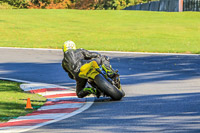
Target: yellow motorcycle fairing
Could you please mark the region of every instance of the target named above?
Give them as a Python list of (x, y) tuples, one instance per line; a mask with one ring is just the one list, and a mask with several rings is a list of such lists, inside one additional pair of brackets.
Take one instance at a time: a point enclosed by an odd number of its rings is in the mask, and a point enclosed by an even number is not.
[(79, 77), (86, 79), (90, 78), (88, 79), (94, 79), (97, 74), (98, 76), (99, 72), (96, 71), (96, 68), (100, 68), (97, 63), (96, 61), (92, 61), (89, 63), (87, 63), (83, 65), (80, 69)]

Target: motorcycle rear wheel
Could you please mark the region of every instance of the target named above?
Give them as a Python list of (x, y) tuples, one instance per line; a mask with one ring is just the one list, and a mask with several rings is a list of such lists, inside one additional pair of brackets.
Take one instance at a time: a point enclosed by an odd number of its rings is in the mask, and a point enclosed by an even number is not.
[(108, 81), (100, 74), (98, 75), (94, 78), (94, 80), (95, 84), (99, 87), (98, 88), (108, 96), (109, 96), (114, 100), (121, 100), (123, 96), (123, 93), (119, 90), (118, 89), (118, 88), (114, 86)]

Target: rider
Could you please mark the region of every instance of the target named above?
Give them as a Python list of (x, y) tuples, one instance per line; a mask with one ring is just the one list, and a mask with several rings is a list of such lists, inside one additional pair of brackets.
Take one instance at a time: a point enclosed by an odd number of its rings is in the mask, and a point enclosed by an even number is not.
[(62, 61), (62, 65), (63, 69), (67, 72), (69, 77), (72, 79), (76, 80), (76, 93), (79, 98), (82, 98), (90, 94), (93, 94), (98, 95), (96, 89), (88, 87), (86, 89), (85, 87), (87, 83), (88, 79), (83, 78), (79, 77), (80, 69), (84, 64), (89, 63), (92, 61), (97, 61), (95, 62), (99, 65), (104, 65), (108, 72), (112, 75), (113, 71), (110, 64), (109, 59), (108, 57), (100, 54), (96, 52), (91, 52), (87, 50), (80, 48), (81, 49), (76, 49), (76, 46), (74, 42), (72, 41), (65, 41), (63, 47), (64, 57)]

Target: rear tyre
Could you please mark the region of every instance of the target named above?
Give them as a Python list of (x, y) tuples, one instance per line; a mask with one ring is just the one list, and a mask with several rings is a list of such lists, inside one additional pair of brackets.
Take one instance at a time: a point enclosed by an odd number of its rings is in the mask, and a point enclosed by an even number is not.
[(125, 93), (122, 89), (120, 90), (124, 98), (125, 94)]
[(100, 74), (96, 76), (94, 80), (95, 84), (97, 85), (99, 89), (107, 95), (109, 96), (114, 100), (120, 100), (123, 96), (122, 92), (119, 90), (109, 82)]

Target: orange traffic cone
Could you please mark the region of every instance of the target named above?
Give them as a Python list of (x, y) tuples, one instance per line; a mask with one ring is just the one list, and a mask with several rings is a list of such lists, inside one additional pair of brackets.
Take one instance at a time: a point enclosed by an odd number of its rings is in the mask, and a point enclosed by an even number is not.
[(31, 105), (31, 102), (29, 97), (27, 100), (26, 108), (24, 109), (33, 109)]

